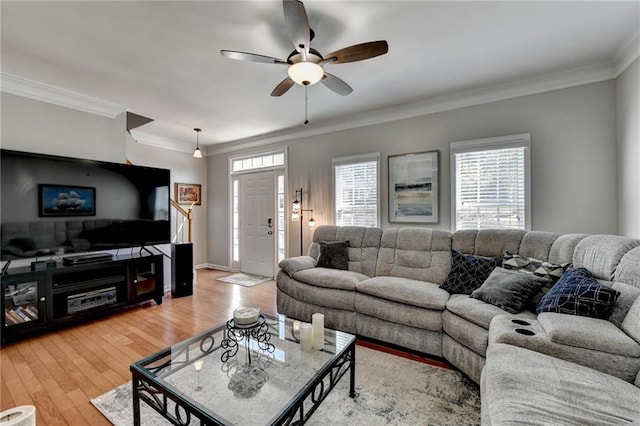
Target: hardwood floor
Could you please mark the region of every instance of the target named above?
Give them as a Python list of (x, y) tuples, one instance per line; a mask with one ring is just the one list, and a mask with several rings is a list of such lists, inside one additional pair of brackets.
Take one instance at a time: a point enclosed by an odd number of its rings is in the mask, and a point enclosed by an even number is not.
[(91, 404), (89, 400), (131, 379), (129, 368), (131, 363), (226, 320), (231, 317), (234, 308), (247, 305), (260, 307), (264, 312), (276, 313), (275, 281), (248, 288), (216, 281), (217, 277), (229, 274), (228, 272), (200, 269), (198, 273), (193, 296), (174, 299), (169, 294), (165, 295), (162, 305), (148, 302), (102, 318), (78, 324), (6, 345), (0, 350), (0, 371), (1, 375), (0, 402), (1, 410), (21, 405), (36, 405), (37, 425), (111, 425)]
[[(233, 310), (239, 306), (258, 306), (263, 312), (276, 313), (276, 286), (274, 281), (249, 288), (220, 282), (215, 279), (230, 273), (222, 271), (199, 269), (193, 296), (173, 299), (170, 294), (165, 295), (162, 305), (148, 302), (96, 320), (81, 323), (5, 345), (0, 351), (0, 371), (1, 375), (0, 402), (1, 410), (21, 405), (36, 405), (38, 425), (111, 425), (92, 404), (90, 400), (131, 379), (129, 364), (231, 318)], [(444, 361), (359, 338), (358, 344), (444, 368), (453, 368)]]

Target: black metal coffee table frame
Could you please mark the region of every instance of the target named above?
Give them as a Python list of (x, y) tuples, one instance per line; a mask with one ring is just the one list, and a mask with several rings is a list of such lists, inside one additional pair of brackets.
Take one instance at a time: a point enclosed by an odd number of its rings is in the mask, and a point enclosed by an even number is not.
[[(155, 375), (168, 367), (178, 368), (190, 365), (198, 359), (221, 349), (220, 342), (216, 342), (215, 335), (226, 329), (225, 323), (134, 363), (129, 367), (132, 374), (134, 426), (140, 426), (140, 401), (144, 402), (175, 425), (191, 425), (197, 418), (201, 425), (228, 425), (225, 420), (184, 395), (172, 386)], [(355, 337), (342, 348), (299, 390), (288, 404), (281, 409), (279, 413), (266, 424), (271, 425), (303, 425), (315, 411), (348, 370), (350, 373), (350, 397), (355, 397)], [(171, 362), (171, 353), (175, 354), (181, 347), (184, 351), (184, 360)], [(200, 352), (193, 357), (188, 348), (194, 343), (199, 344)], [(158, 364), (159, 361), (168, 357), (170, 361)]]

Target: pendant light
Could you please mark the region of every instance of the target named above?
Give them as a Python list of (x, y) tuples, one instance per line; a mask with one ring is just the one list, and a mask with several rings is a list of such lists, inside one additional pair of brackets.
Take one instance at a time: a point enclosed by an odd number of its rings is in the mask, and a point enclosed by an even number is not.
[(201, 129), (199, 128), (195, 128), (193, 129), (196, 133), (196, 137), (197, 141), (196, 148), (194, 151), (193, 156), (195, 158), (202, 158), (203, 156), (201, 151), (199, 147), (199, 134), (201, 131)]

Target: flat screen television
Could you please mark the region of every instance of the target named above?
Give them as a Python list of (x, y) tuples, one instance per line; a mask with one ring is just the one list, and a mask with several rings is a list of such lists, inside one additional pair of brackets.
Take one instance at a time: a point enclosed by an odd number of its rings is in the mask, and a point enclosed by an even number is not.
[(2, 149), (0, 153), (0, 216), (2, 260), (43, 256), (55, 254), (79, 253), (169, 243), (170, 239), (169, 203), (170, 171), (165, 169), (14, 151)]

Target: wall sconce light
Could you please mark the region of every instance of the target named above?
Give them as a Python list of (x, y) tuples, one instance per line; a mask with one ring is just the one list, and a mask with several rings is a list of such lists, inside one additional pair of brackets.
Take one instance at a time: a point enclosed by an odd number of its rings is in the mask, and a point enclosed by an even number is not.
[[(310, 212), (310, 218), (307, 223), (310, 228), (314, 228), (316, 226), (316, 222), (313, 216), (313, 209), (304, 209), (302, 199), (303, 201), (303, 190), (301, 187), (299, 190), (295, 190), (295, 200), (292, 204), (291, 220), (295, 222), (300, 222), (300, 255), (303, 255), (303, 212)], [(298, 194), (300, 194), (299, 199)]]

